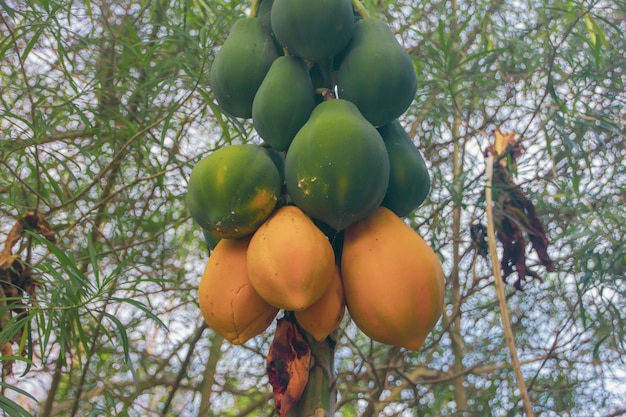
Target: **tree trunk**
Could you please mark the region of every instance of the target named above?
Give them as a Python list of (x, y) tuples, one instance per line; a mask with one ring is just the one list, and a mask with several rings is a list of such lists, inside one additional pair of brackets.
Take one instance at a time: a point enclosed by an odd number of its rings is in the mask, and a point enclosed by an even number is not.
[(334, 339), (335, 332), (323, 341), (319, 342), (305, 331), (301, 331), (311, 350), (311, 364), (308, 381), (304, 391), (298, 402), (292, 407), (287, 416), (290, 417), (333, 417), (335, 414), (336, 398), (336, 391), (334, 367), (334, 356), (336, 343)]

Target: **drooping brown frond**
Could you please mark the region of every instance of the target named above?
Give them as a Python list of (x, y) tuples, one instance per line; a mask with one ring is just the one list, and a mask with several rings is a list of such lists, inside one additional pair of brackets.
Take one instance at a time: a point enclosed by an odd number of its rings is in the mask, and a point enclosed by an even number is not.
[[(13, 253), (13, 249), (24, 236), (24, 231), (28, 229), (40, 234), (52, 242), (56, 241), (56, 236), (49, 223), (38, 213), (28, 212), (16, 221), (6, 238), (3, 250), (0, 254), (0, 309), (0, 330), (2, 330), (13, 316), (19, 317), (25, 313), (25, 305), (22, 299), (26, 296), (35, 298), (38, 284), (28, 264), (18, 255)], [(0, 345), (0, 352), (6, 356), (13, 356), (13, 343), (19, 343), (22, 333), (18, 331), (14, 336), (14, 340), (5, 342)], [(6, 376), (11, 374), (13, 361), (6, 359), (3, 363), (3, 372)]]
[(516, 289), (521, 289), (522, 283), (528, 276), (532, 278), (542, 280), (536, 272), (529, 269), (526, 260), (526, 235), (536, 253), (547, 271), (554, 271), (554, 265), (547, 251), (549, 242), (542, 224), (538, 217), (534, 206), (521, 189), (514, 181), (510, 171), (510, 166), (516, 166), (518, 158), (521, 154), (522, 148), (514, 139), (515, 133), (503, 133), (498, 128), (495, 132), (495, 142), (485, 150), (486, 154), (492, 153), (496, 156), (499, 163), (494, 165), (492, 184), (494, 196), (494, 211), (496, 235), (503, 247), (503, 252), (501, 262), (502, 274), (504, 280), (515, 271), (518, 277), (515, 283)]

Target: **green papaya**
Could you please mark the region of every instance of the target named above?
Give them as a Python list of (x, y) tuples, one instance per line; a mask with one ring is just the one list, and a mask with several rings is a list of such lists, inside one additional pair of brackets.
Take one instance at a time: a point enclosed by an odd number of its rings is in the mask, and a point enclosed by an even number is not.
[(271, 32), (271, 9), (273, 5), (274, 0), (261, 0), (259, 4), (256, 17), (260, 20), (262, 27), (269, 32)]
[(354, 26), (354, 35), (342, 60), (337, 73), (337, 81), (338, 97), (354, 102), (366, 119), (375, 126), (379, 127), (391, 122), (406, 111), (415, 97), (417, 89), (417, 77), (410, 57), (399, 43), (386, 23), (378, 19), (360, 19)]
[(254, 127), (264, 141), (277, 151), (286, 151), (295, 135), (307, 120), (315, 105), (314, 90), (308, 70), (304, 62), (299, 58), (291, 56), (284, 56), (278, 58), (274, 61), (257, 92), (254, 98), (252, 108), (252, 118)]
[(239, 18), (233, 25), (227, 39), (217, 53), (212, 65), (210, 75), (210, 81), (213, 93), (220, 107), (227, 113), (235, 117), (250, 118), (253, 99), (273, 61), (279, 56), (271, 36), (263, 27), (259, 19), (251, 17)]
[(390, 161), (390, 177), (387, 191), (381, 205), (387, 207), (400, 217), (406, 217), (424, 202), (430, 190), (430, 176), (422, 155), (398, 120), (394, 121), (378, 129), (383, 139)]
[(280, 44), (287, 48), (290, 54), (309, 60), (316, 61), (332, 57), (341, 51), (349, 42), (352, 36), (354, 25), (354, 17), (351, 0), (274, 0), (271, 12), (271, 23), (273, 31)]
[(217, 244), (222, 238), (202, 228), (201, 228), (203, 235), (205, 243), (209, 252), (212, 252)]
[(281, 184), (285, 183), (284, 182), (284, 162), (285, 158), (283, 153), (276, 150), (268, 146), (262, 146), (266, 153), (274, 163), (279, 173)]
[(273, 5), (274, 0), (262, 0), (258, 6), (257, 17), (261, 22), (262, 27), (271, 35), (274, 42), (274, 44), (279, 55), (283, 55), (283, 47), (277, 40), (271, 27), (271, 9)]
[(285, 180), (288, 193), (298, 207), (315, 219), (322, 221), (339, 231), (372, 213), (382, 203), (389, 181), (390, 168), (388, 156), (382, 138), (376, 129), (363, 117), (354, 104), (342, 99), (330, 99), (318, 105), (313, 111), (309, 119), (296, 135), (287, 153), (285, 161)]
[(199, 161), (192, 170), (189, 180), (186, 201), (190, 215), (203, 229), (216, 236), (229, 239), (247, 236), (256, 230), (270, 215), (274, 209), (281, 194), (282, 184), (279, 171), (275, 163), (263, 147), (253, 144), (237, 144), (220, 148)]

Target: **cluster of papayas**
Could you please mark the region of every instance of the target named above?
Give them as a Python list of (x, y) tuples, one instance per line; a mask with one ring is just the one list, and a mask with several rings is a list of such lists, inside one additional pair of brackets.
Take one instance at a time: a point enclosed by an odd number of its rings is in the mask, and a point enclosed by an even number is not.
[(421, 205), (430, 191), (430, 179), (424, 158), (398, 119), (410, 107), (417, 90), (417, 78), (411, 58), (398, 42), (388, 24), (368, 16), (350, 0), (253, 0), (252, 15), (238, 19), (215, 57), (210, 72), (212, 93), (219, 107), (230, 116), (249, 120), (263, 143), (232, 145), (220, 148), (198, 162), (191, 172), (186, 199), (192, 219), (201, 227), (207, 244), (213, 249), (200, 284), (199, 305), (208, 324), (232, 343), (241, 343), (265, 330), (279, 310), (290, 311), (302, 328), (321, 341), (339, 326), (346, 307), (357, 326), (375, 341), (418, 350), (443, 311), (443, 272), (435, 253), (403, 220)]

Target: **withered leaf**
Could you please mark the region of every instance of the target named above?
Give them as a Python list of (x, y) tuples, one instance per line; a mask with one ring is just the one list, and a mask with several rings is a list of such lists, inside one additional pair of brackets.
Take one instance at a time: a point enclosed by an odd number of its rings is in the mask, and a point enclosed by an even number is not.
[[(509, 171), (509, 167), (504, 159), (500, 159), (500, 164), (494, 164), (492, 186), (494, 197), (494, 211), (496, 234), (503, 247), (501, 264), (503, 279), (505, 279), (516, 270), (518, 278), (515, 283), (516, 289), (521, 289), (522, 283), (527, 276), (541, 280), (538, 274), (527, 267), (526, 262), (526, 234), (539, 258), (547, 271), (554, 271), (554, 266), (547, 251), (549, 243), (543, 226), (537, 215), (534, 205), (514, 181)], [(504, 157), (503, 152), (508, 153), (514, 164), (521, 151), (521, 146), (517, 145), (514, 140), (515, 133), (506, 133), (496, 130), (494, 144), (487, 149), (485, 153), (493, 153), (500, 158)]]
[[(3, 253), (7, 259), (11, 255), (12, 249), (17, 243), (21, 238), (23, 234), (23, 226), (21, 222), (17, 221), (13, 226), (9, 232), (6, 239), (3, 251)], [(0, 262), (0, 267), (2, 264)]]
[(308, 382), (309, 372), (311, 361), (311, 352), (309, 346), (295, 324), (284, 317), (276, 321), (277, 325), (274, 337), (269, 349), (266, 367), (270, 383), (273, 387), (274, 399), (274, 409), (276, 414), (281, 417), (285, 417), (294, 404), (298, 402)]
[(487, 259), (489, 255), (488, 251), (487, 230), (486, 226), (481, 223), (475, 223), (470, 226), (470, 234), (472, 245), (477, 252), (477, 254)]
[(39, 213), (33, 212), (27, 212), (23, 217), (24, 222), (30, 227), (30, 229), (38, 233), (48, 240), (54, 243), (56, 240), (56, 234), (52, 229), (50, 225)]
[(485, 153), (494, 155), (497, 159), (501, 167), (507, 168), (507, 158), (510, 158), (512, 165), (515, 166), (518, 158), (522, 152), (522, 147), (520, 143), (515, 140), (515, 132), (503, 132), (499, 129), (496, 129), (494, 133), (494, 143), (486, 148)]

